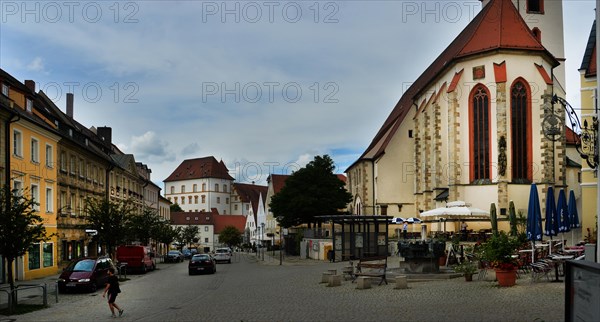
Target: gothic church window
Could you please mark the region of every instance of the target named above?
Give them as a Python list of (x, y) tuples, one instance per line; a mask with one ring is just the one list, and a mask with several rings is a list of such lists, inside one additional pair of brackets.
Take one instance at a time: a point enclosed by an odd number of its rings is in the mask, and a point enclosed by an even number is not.
[(471, 130), (470, 131), (470, 175), (472, 183), (489, 183), (491, 178), (490, 139), (490, 96), (487, 88), (479, 83), (472, 91), (470, 97), (470, 114), (469, 112)]
[(532, 179), (531, 174), (532, 172), (530, 168), (531, 162), (530, 132), (531, 122), (529, 100), (529, 91), (525, 80), (519, 79), (512, 85), (510, 94), (511, 132), (511, 157), (512, 179), (512, 183), (530, 183)]

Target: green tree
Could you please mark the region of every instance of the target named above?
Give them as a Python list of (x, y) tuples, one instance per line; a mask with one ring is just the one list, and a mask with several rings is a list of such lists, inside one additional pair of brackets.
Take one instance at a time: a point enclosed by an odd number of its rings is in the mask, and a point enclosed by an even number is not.
[(300, 169), (287, 178), (284, 186), (278, 193), (274, 195), (269, 205), (275, 217), (280, 217), (279, 222), (283, 227), (290, 227), (302, 224), (306, 224), (310, 225), (319, 221), (314, 216), (331, 215), (335, 215), (340, 213), (340, 209), (344, 209), (352, 199), (352, 195), (345, 189), (345, 184), (333, 173), (334, 167), (333, 160), (327, 155), (322, 156), (315, 156), (313, 161), (309, 162), (305, 167)]
[[(0, 189), (0, 253), (6, 259), (7, 275), (11, 291), (15, 288), (13, 276), (13, 263), (16, 258), (24, 255), (32, 245), (36, 244), (49, 239), (50, 235), (47, 235), (43, 222), (43, 218), (39, 216), (34, 207), (37, 203), (23, 195), (17, 189), (11, 190), (9, 187), (5, 186)], [(16, 301), (11, 302), (16, 304)]]
[(158, 242), (166, 244), (167, 251), (169, 248), (171, 243), (172, 243), (179, 238), (180, 229), (173, 228), (168, 222), (160, 222), (156, 229), (156, 236), (155, 238)]
[(126, 240), (128, 223), (133, 213), (133, 204), (129, 201), (120, 201), (118, 202), (112, 201), (105, 197), (101, 199), (96, 199), (90, 198), (86, 199), (85, 208), (88, 214), (87, 221), (91, 228), (97, 231), (96, 237), (100, 243), (106, 244), (107, 249), (107, 253), (114, 258), (113, 251), (115, 247)]
[(145, 208), (141, 215), (132, 215), (127, 223), (128, 239), (134, 241), (138, 241), (145, 245), (149, 245), (151, 239), (156, 239), (161, 221), (160, 217), (155, 209)]
[(173, 212), (183, 212), (183, 211), (179, 204), (175, 203), (170, 205), (170, 211)]
[(223, 230), (219, 235), (219, 242), (223, 244), (225, 244), (229, 246), (237, 246), (241, 244), (242, 242), (242, 234), (236, 227), (232, 226), (226, 226)]
[(188, 245), (188, 246), (193, 242), (197, 242), (197, 236), (199, 232), (199, 227), (195, 225), (188, 225), (181, 230), (180, 239), (180, 243), (184, 245)]

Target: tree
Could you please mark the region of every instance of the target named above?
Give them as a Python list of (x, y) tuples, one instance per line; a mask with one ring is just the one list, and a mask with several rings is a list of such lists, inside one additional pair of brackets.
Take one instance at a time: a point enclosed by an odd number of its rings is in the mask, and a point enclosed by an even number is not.
[(156, 210), (149, 208), (145, 208), (141, 215), (132, 215), (130, 219), (127, 223), (128, 239), (141, 242), (143, 245), (147, 245), (150, 243), (150, 239), (155, 239), (158, 234), (158, 228), (161, 222), (161, 219)]
[(159, 242), (165, 244), (167, 249), (169, 249), (170, 244), (177, 240), (179, 235), (180, 229), (173, 228), (168, 222), (160, 222), (156, 229), (156, 235), (155, 239)]
[(85, 208), (88, 215), (87, 221), (91, 228), (97, 231), (96, 237), (100, 243), (106, 244), (108, 254), (112, 257), (114, 247), (124, 241), (127, 235), (127, 230), (128, 222), (131, 218), (134, 209), (132, 203), (128, 201), (120, 201), (118, 202), (112, 201), (105, 197), (101, 199), (96, 199), (90, 198), (86, 199)]
[(183, 212), (183, 211), (179, 204), (175, 203), (170, 205), (170, 211), (173, 212)]
[(189, 245), (193, 242), (197, 242), (197, 236), (199, 232), (199, 227), (195, 225), (188, 225), (181, 230), (180, 241), (181, 243), (185, 245)]
[[(43, 218), (36, 211), (34, 207), (37, 203), (23, 195), (16, 189), (11, 190), (10, 187), (5, 186), (0, 189), (0, 253), (5, 258), (7, 266), (8, 279), (11, 291), (15, 288), (13, 276), (13, 263), (15, 259), (26, 254), (30, 247), (36, 244), (49, 239), (51, 236), (47, 235), (45, 227), (43, 225)], [(17, 293), (12, 293), (14, 297)], [(11, 302), (16, 304), (16, 301)]]
[(237, 246), (241, 244), (242, 242), (242, 234), (236, 227), (232, 226), (226, 226), (221, 232), (219, 235), (219, 242), (220, 242), (229, 246)]
[(314, 160), (308, 163), (305, 167), (300, 169), (287, 178), (284, 186), (278, 193), (274, 195), (269, 205), (275, 217), (280, 217), (278, 221), (282, 227), (290, 227), (305, 223), (310, 225), (319, 221), (314, 216), (339, 214), (341, 209), (345, 208), (352, 199), (352, 195), (346, 191), (344, 182), (339, 179), (333, 172), (334, 168), (333, 160), (327, 155), (321, 156), (315, 156)]

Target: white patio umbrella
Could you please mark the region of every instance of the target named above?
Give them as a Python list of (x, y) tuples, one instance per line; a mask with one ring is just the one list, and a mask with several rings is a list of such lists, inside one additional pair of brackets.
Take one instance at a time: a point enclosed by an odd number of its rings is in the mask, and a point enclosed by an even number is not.
[(450, 218), (468, 218), (473, 217), (490, 218), (490, 212), (477, 208), (468, 206), (464, 201), (454, 201), (447, 203), (446, 207), (442, 207), (423, 212), (420, 215), (421, 218), (431, 217)]

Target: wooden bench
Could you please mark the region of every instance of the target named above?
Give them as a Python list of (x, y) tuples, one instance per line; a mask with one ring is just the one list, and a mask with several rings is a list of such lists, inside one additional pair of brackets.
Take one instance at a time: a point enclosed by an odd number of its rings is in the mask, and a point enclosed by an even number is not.
[(360, 276), (380, 278), (381, 279), (379, 285), (381, 285), (384, 281), (387, 286), (386, 272), (387, 266), (387, 256), (375, 256), (371, 257), (360, 258), (356, 266), (356, 271), (353, 275), (354, 278), (352, 282), (353, 282)]

